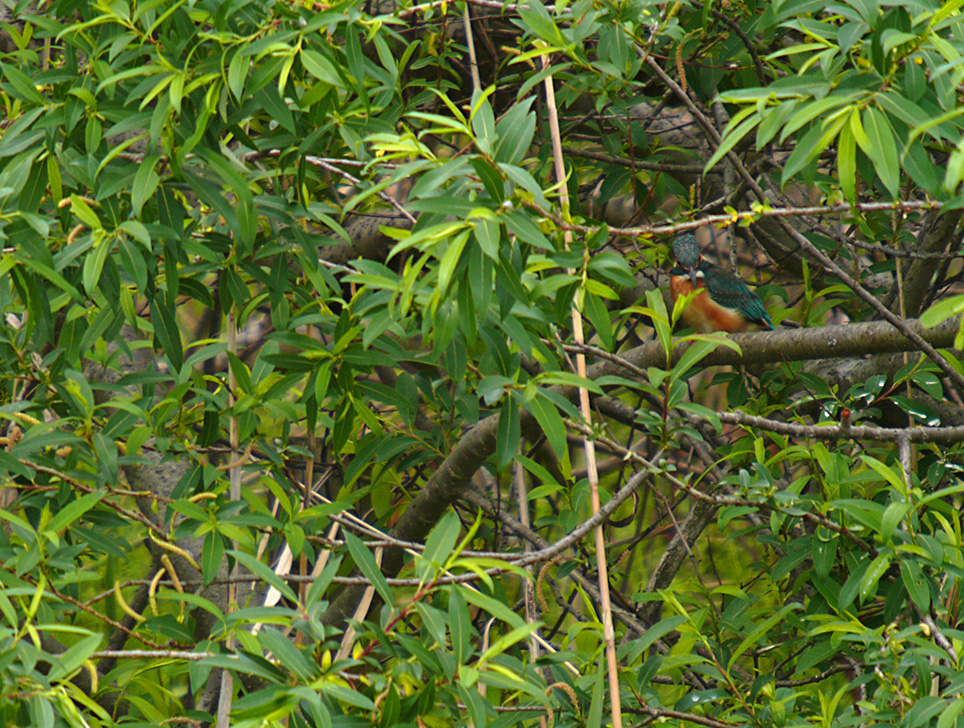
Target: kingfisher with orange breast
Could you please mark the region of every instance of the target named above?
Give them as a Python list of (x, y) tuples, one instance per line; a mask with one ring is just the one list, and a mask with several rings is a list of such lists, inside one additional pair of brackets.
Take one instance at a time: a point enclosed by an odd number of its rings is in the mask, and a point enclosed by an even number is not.
[(670, 288), (673, 301), (695, 290), (699, 291), (682, 314), (682, 319), (685, 324), (701, 332), (723, 331), (733, 333), (759, 329), (774, 329), (773, 324), (759, 296), (736, 276), (717, 267), (703, 258), (695, 236), (691, 233), (683, 233), (675, 238), (672, 249), (677, 263), (671, 271)]

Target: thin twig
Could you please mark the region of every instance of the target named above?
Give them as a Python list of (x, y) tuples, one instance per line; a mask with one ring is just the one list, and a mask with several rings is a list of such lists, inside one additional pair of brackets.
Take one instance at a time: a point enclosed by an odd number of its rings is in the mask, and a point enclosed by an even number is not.
[[(451, 4), (451, 0), (433, 0), (430, 2), (421, 4), (405, 10), (399, 11), (396, 16), (403, 19), (427, 10), (445, 6)], [(516, 12), (519, 6), (513, 3), (504, 3), (493, 0), (464, 0), (469, 4), (475, 5), (481, 7), (499, 10), (505, 12)]]
[(477, 94), (481, 94), (482, 90), (477, 58), (473, 36), (469, 3), (465, 3), (463, 10), (463, 21), (465, 29), (467, 46), (469, 54), (471, 75), (474, 89)]
[(104, 650), (91, 653), (90, 657), (96, 659), (108, 658), (119, 659), (129, 658), (142, 659), (181, 659), (191, 661), (196, 661), (217, 656), (217, 653), (207, 652), (193, 652), (181, 650)]
[[(306, 161), (321, 167), (348, 180), (352, 184), (361, 187), (363, 182), (344, 170), (332, 164), (330, 164), (323, 158), (306, 155)], [(415, 217), (397, 200), (383, 191), (377, 191), (377, 196), (391, 205), (410, 222), (414, 225), (417, 221)]]
[[(751, 222), (761, 218), (772, 218), (795, 217), (810, 215), (837, 215), (890, 210), (927, 210), (940, 208), (941, 204), (935, 201), (911, 201), (884, 203), (864, 203), (793, 207), (763, 208), (756, 210), (704, 216), (696, 220), (689, 220), (663, 225), (644, 225), (626, 228), (608, 227), (610, 234), (631, 237), (658, 235), (670, 235), (710, 225), (720, 226)], [(561, 229), (586, 235), (595, 234), (601, 229), (602, 225), (581, 225), (573, 224), (532, 202), (526, 202), (525, 205), (559, 225)]]
[(703, 165), (692, 165), (663, 162), (651, 162), (637, 159), (631, 160), (602, 153), (564, 145), (563, 150), (567, 155), (612, 164), (651, 171), (688, 174), (701, 174), (704, 169)]

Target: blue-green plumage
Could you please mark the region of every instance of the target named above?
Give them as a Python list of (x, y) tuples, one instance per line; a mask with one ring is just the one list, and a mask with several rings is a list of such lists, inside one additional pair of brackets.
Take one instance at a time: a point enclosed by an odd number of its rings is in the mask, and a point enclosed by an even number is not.
[(752, 325), (773, 329), (773, 324), (758, 295), (736, 276), (715, 266), (702, 258), (700, 248), (693, 233), (683, 233), (673, 241), (673, 251), (677, 264), (671, 271), (671, 292), (674, 300), (694, 289), (704, 289), (707, 296), (697, 295), (684, 315), (684, 321), (695, 328), (705, 331), (742, 331)]
[(737, 311), (751, 322), (773, 330), (774, 326), (759, 296), (741, 280), (729, 272), (716, 267), (704, 260), (699, 267), (699, 271), (702, 275), (705, 287), (712, 300), (723, 307)]

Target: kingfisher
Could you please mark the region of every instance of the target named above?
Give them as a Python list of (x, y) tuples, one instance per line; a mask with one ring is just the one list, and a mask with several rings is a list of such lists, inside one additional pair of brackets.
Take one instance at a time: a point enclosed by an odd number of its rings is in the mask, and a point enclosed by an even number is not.
[(675, 238), (672, 249), (677, 263), (671, 271), (670, 289), (673, 302), (694, 290), (700, 291), (681, 315), (684, 323), (700, 332), (723, 331), (733, 333), (759, 329), (773, 329), (774, 325), (759, 296), (736, 276), (715, 266), (703, 258), (695, 236), (691, 233), (683, 233)]

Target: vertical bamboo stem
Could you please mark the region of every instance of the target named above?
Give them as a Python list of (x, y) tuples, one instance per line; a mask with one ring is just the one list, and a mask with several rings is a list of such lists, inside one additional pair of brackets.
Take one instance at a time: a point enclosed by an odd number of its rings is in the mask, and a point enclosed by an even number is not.
[[(601, 523), (595, 530), (595, 539), (597, 567), (610, 692), (613, 728), (622, 728), (621, 709), (614, 634), (603, 528)], [(559, 185), (560, 201), (564, 218), (569, 218), (569, 202), (558, 118), (552, 76), (548, 74), (544, 80), (556, 178)], [(590, 437), (583, 437), (593, 514), (598, 514), (600, 507), (598, 471), (596, 462), (594, 442)], [(585, 344), (581, 314), (575, 302), (572, 308), (573, 333), (576, 344), (580, 346)], [(586, 423), (591, 424), (592, 416), (587, 389), (580, 387), (579, 392), (580, 411)], [(577, 353), (576, 366), (578, 376), (586, 378), (586, 365), (584, 353)], [(567, 250), (572, 242), (572, 233), (568, 229), (563, 234)], [(542, 58), (543, 68), (549, 67), (548, 59), (544, 54)]]

